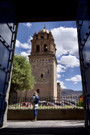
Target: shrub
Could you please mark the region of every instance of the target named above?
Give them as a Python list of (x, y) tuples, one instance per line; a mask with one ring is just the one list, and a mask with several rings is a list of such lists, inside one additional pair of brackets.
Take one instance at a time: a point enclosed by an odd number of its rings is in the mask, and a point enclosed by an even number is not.
[(77, 105), (76, 103), (77, 107), (83, 107), (84, 105), (83, 104), (83, 100), (79, 100), (81, 101), (78, 101)]

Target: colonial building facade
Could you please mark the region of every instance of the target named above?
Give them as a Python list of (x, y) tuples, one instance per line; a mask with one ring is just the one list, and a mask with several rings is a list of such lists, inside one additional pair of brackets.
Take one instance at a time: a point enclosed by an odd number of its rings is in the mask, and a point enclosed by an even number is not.
[(49, 31), (44, 27), (44, 29), (43, 29), (36, 34), (36, 32), (34, 35), (32, 40), (31, 41), (32, 44), (31, 55), (29, 55), (29, 59), (32, 69), (32, 75), (34, 76), (35, 82), (33, 90), (29, 91), (31, 96), (32, 96), (33, 91), (35, 90), (39, 93), (39, 97), (42, 98), (46, 99), (47, 98), (54, 100), (57, 100), (58, 95), (58, 93), (60, 97), (60, 89), (59, 87), (57, 91), (57, 68), (56, 51), (56, 45), (55, 45), (53, 36), (51, 32)]

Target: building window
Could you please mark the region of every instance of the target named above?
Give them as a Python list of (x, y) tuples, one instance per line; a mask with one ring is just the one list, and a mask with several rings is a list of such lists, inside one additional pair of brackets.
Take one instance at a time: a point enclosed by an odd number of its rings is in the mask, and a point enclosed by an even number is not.
[(42, 37), (41, 35), (41, 39), (44, 39), (43, 35)]
[(38, 35), (36, 35), (36, 39), (38, 39)]
[(38, 44), (36, 47), (36, 52), (39, 52), (40, 50), (40, 46)]
[(48, 73), (49, 75), (49, 71), (48, 69)]
[(37, 89), (37, 93), (40, 93), (40, 91), (41, 90)]
[(41, 74), (41, 78), (43, 78), (43, 74)]
[(48, 50), (48, 49), (47, 45), (44, 45), (44, 52), (47, 52)]

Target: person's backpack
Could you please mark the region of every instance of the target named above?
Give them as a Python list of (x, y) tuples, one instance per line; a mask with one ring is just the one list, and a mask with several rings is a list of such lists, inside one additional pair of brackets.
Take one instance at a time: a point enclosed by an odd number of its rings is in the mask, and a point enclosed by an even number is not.
[(39, 97), (37, 96), (35, 96), (35, 100), (34, 103), (37, 104), (39, 103)]

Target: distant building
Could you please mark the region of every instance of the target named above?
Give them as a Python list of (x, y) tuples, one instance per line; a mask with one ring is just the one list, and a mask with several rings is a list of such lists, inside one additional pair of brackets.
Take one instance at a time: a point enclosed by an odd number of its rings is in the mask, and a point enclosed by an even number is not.
[(61, 94), (62, 88), (61, 90), (61, 86), (59, 82), (57, 82), (57, 100), (60, 101)]
[[(31, 97), (34, 90), (35, 90), (39, 93), (39, 97), (45, 99), (49, 98), (49, 99), (53, 100), (57, 100), (57, 97), (59, 96), (60, 98), (60, 85), (58, 83), (58, 87), (57, 86), (57, 62), (55, 54), (56, 54), (56, 45), (55, 45), (53, 36), (51, 32), (49, 31), (44, 27), (44, 29), (42, 29), (42, 30), (38, 32), (38, 34), (35, 33), (32, 40), (31, 39), (32, 46), (31, 55), (29, 55), (29, 60), (32, 67), (32, 73), (35, 79), (35, 85), (33, 90), (31, 91), (30, 92), (29, 90)], [(57, 87), (58, 88), (58, 92), (57, 94)], [(58, 94), (58, 93), (59, 93), (59, 95)]]

